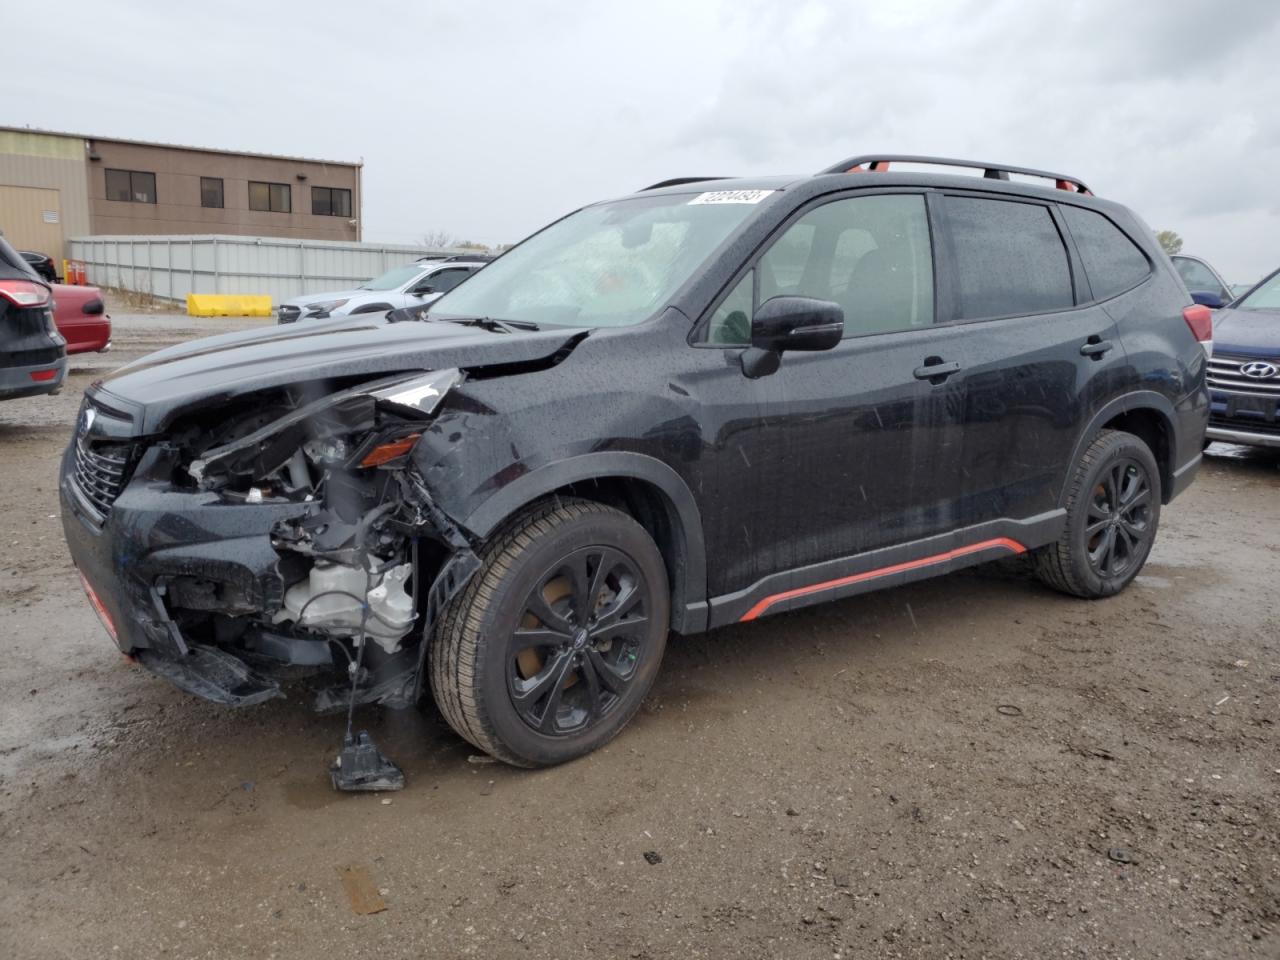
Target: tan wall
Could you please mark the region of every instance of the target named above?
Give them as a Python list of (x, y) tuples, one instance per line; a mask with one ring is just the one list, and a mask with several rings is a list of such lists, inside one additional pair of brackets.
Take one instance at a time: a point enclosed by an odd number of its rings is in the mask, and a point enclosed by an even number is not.
[[(88, 233), (90, 228), (84, 142), (81, 138), (14, 131), (0, 130), (0, 188), (38, 188), (38, 193), (28, 189), (11, 189), (0, 191), (0, 228), (13, 246), (24, 249), (36, 249), (58, 259), (66, 256), (65, 240)], [(44, 210), (56, 210), (58, 224), (44, 223)]]
[[(61, 260), (63, 244), (59, 191), (51, 189), (0, 185), (0, 221), (4, 222), (3, 231), (5, 239), (16, 249), (38, 251)], [(61, 263), (55, 268), (62, 273)]]
[[(360, 203), (358, 167), (317, 162), (258, 157), (99, 140), (90, 141), (100, 159), (87, 162), (90, 223), (87, 232), (96, 235), (143, 234), (222, 234), (344, 241), (360, 240)], [(153, 204), (107, 200), (105, 170), (110, 168), (155, 173), (157, 202)], [(291, 214), (249, 210), (248, 185), (250, 180), (289, 184), (291, 191)], [(312, 186), (346, 188), (352, 191), (352, 218), (312, 215)], [(201, 207), (200, 177), (223, 178), (224, 208)]]

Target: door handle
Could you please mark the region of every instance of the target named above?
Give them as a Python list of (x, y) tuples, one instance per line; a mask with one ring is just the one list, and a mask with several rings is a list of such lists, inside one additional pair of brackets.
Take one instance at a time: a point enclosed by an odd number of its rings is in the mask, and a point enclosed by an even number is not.
[(1080, 354), (1098, 361), (1113, 348), (1113, 343), (1108, 340), (1102, 340), (1100, 336), (1094, 335), (1089, 337), (1088, 341), (1080, 347)]
[(919, 380), (927, 380), (936, 385), (942, 383), (951, 375), (959, 371), (961, 367), (960, 362), (945, 362), (939, 357), (932, 356), (925, 359), (924, 365), (914, 369), (913, 376)]

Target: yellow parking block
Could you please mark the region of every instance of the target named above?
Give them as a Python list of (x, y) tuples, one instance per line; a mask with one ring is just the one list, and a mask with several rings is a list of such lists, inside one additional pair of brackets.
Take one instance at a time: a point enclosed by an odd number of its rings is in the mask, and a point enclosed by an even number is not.
[(218, 316), (245, 316), (268, 317), (272, 312), (271, 299), (270, 295), (221, 295), (187, 294), (187, 313), (191, 316), (209, 317)]

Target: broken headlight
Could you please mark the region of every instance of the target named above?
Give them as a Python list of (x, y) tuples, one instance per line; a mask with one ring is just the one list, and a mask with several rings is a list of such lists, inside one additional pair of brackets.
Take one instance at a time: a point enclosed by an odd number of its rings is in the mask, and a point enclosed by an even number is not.
[(414, 446), (444, 396), (463, 376), (456, 368), (386, 378), (343, 390), (298, 406), (243, 436), (204, 451), (190, 462), (186, 470), (201, 489), (243, 493), (252, 503), (282, 497), (301, 498), (312, 492), (321, 476), (336, 468), (355, 470), (398, 465)]

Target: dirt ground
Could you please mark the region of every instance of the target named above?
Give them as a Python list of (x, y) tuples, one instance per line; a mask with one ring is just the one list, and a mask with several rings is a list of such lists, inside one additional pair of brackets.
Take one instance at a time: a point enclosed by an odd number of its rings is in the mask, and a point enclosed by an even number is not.
[[(100, 370), (172, 341), (255, 321), (116, 316), (116, 352), (79, 360), (62, 396), (0, 403), (0, 958), (40, 958), (779, 957), (1026, 958), (1280, 958), (1280, 652), (1276, 546), (1280, 523), (1280, 456), (1213, 446), (1196, 485), (1164, 512), (1159, 540), (1145, 571), (1123, 596), (1092, 604), (1051, 594), (1016, 567), (996, 566), (673, 642), (647, 706), (612, 746), (567, 767), (530, 773), (483, 762), (430, 711), (364, 713), (365, 724), (407, 771), (408, 789), (393, 795), (335, 795), (324, 772), (341, 738), (342, 718), (316, 718), (298, 698), (237, 712), (193, 700), (119, 657), (83, 598), (61, 537), (54, 475), (84, 388)], [(339, 875), (349, 865), (366, 868), (387, 909), (356, 915)]]

